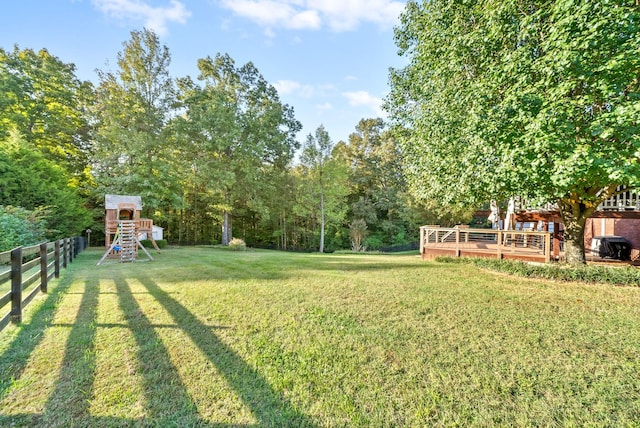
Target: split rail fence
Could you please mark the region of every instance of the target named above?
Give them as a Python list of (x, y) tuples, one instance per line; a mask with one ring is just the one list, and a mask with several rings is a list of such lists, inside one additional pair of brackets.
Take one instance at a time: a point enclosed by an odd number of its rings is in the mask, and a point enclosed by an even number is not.
[(0, 314), (5, 314), (0, 317), (0, 331), (6, 327), (10, 322), (17, 323), (22, 322), (22, 313), (25, 306), (29, 304), (39, 292), (46, 293), (49, 281), (53, 278), (59, 278), (61, 268), (66, 268), (85, 247), (85, 240), (81, 237), (73, 237), (26, 247), (19, 247), (9, 251), (0, 253)]
[(481, 229), (476, 229), (464, 227), (447, 228), (436, 226), (422, 226), (420, 230), (420, 249), (422, 258), (441, 256), (470, 257), (490, 257), (502, 259), (517, 259), (530, 261), (549, 262), (552, 258), (552, 236), (551, 232)]

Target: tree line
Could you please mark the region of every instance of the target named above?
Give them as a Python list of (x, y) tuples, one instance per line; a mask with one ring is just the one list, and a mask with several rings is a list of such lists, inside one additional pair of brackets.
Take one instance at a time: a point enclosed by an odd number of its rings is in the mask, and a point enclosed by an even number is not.
[(133, 31), (117, 56), (116, 70), (97, 70), (97, 84), (77, 79), (74, 65), (64, 63), (45, 49), (38, 51), (16, 47), (11, 51), (0, 50), (0, 224), (4, 237), (0, 251), (22, 243), (19, 239), (35, 240), (83, 234), (86, 229), (92, 229), (94, 239), (104, 231), (104, 194), (141, 195), (144, 205), (143, 214), (165, 229), (165, 237), (172, 243), (226, 244), (234, 237), (245, 239), (248, 245), (291, 250), (375, 249), (416, 241), (417, 227), (425, 220), (425, 208), (408, 194), (396, 141), (380, 118), (362, 119), (347, 140), (334, 143), (322, 124), (301, 143), (296, 139), (301, 127), (292, 107), (282, 102), (274, 86), (267, 82), (253, 63), (239, 65), (226, 53), (197, 60), (198, 77), (172, 77), (169, 72), (171, 54), (152, 30)]
[(65, 64), (44, 50), (0, 50), (0, 226), (17, 230), (36, 230), (33, 236), (70, 236), (89, 227), (100, 232), (103, 213), (101, 205), (105, 193), (141, 195), (146, 215), (165, 228), (170, 242), (227, 243), (233, 236), (245, 239), (249, 245), (298, 250), (373, 249), (415, 241), (419, 224), (449, 225), (470, 220), (473, 211), (492, 200), (504, 203), (517, 195), (534, 206), (555, 203), (563, 219), (566, 259), (578, 263), (584, 263), (584, 224), (602, 202), (621, 190), (640, 188), (640, 7), (637, 0), (586, 2), (571, 0), (502, 0), (453, 2), (446, 0), (409, 0), (394, 33), (400, 55), (407, 59), (405, 67), (390, 70), (390, 92), (385, 102), (390, 125), (378, 118), (362, 118), (346, 141), (334, 142), (321, 124), (300, 143), (297, 135), (302, 128), (291, 107), (281, 102), (277, 92), (251, 63), (239, 65), (227, 54), (198, 59), (198, 76), (174, 78), (169, 73), (170, 53), (151, 30), (134, 31), (117, 56), (117, 70), (99, 70), (97, 85), (77, 79), (73, 64)]

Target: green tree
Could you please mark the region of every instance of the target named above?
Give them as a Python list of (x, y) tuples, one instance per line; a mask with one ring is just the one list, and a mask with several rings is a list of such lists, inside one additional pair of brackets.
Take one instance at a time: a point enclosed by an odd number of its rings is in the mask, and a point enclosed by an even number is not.
[(375, 119), (361, 119), (356, 128), (356, 132), (349, 135), (348, 143), (340, 142), (335, 147), (336, 157), (347, 165), (349, 173), (348, 183), (349, 189), (349, 215), (352, 221), (365, 220), (370, 237), (381, 245), (394, 245), (398, 239), (405, 240), (409, 226), (405, 217), (406, 197), (406, 183), (403, 172), (401, 152), (395, 139), (381, 118)]
[(14, 130), (5, 141), (0, 140), (0, 205), (19, 207), (37, 213), (46, 220), (45, 236), (50, 239), (56, 239), (80, 234), (85, 228), (91, 224), (91, 216), (84, 206), (84, 201), (74, 183), (75, 182), (64, 168), (48, 159), (30, 143), (21, 138)]
[(11, 130), (17, 130), (25, 140), (41, 151), (49, 159), (54, 161), (80, 178), (86, 178), (83, 174), (86, 166), (89, 147), (89, 128), (87, 111), (92, 99), (93, 87), (91, 83), (81, 81), (75, 76), (75, 65), (64, 63), (44, 49), (37, 52), (30, 49), (20, 50), (16, 45), (12, 51), (6, 51), (0, 48), (0, 140), (7, 139)]
[(174, 113), (175, 85), (169, 74), (170, 56), (168, 48), (160, 43), (158, 36), (150, 30), (131, 31), (131, 39), (123, 44), (124, 50), (117, 55), (119, 68), (118, 72), (98, 71), (100, 81), (96, 91), (96, 132), (94, 156), (94, 174), (99, 194), (116, 193), (141, 195), (147, 216), (159, 209), (181, 204), (179, 182), (172, 160), (179, 148), (170, 146), (171, 139), (166, 124)]
[(44, 240), (46, 226), (43, 218), (46, 214), (46, 210), (40, 209), (31, 211), (18, 207), (0, 205), (0, 252), (4, 252), (22, 246), (28, 246), (36, 244)]
[(420, 197), (477, 205), (492, 198), (501, 199), (520, 194), (532, 204), (553, 202), (558, 205), (565, 227), (565, 251), (568, 262), (584, 262), (584, 225), (599, 203), (614, 194), (619, 184), (637, 188), (640, 183), (638, 115), (640, 111), (640, 11), (635, 0), (591, 2), (569, 0), (543, 1), (498, 0), (457, 2), (434, 0), (421, 3), (409, 1), (396, 32), (396, 43), (409, 62), (404, 68), (391, 70), (391, 91), (387, 103), (407, 164), (407, 171), (414, 194)]
[(222, 225), (222, 243), (227, 245), (233, 237), (232, 216), (249, 211), (262, 216), (269, 216), (268, 201), (269, 195), (273, 193), (273, 183), (279, 179), (290, 163), (298, 146), (294, 136), (302, 127), (294, 117), (292, 108), (282, 103), (274, 87), (270, 86), (251, 62), (237, 68), (234, 60), (228, 55), (217, 54), (214, 58), (207, 57), (198, 61), (202, 86), (196, 84), (189, 78), (179, 81), (185, 113), (174, 121), (190, 158), (191, 181), (195, 188), (202, 188), (208, 196), (206, 210), (219, 212)]
[(305, 193), (314, 201), (313, 206), (317, 207), (320, 219), (319, 224), (320, 231), (319, 252), (323, 254), (325, 246), (325, 229), (328, 222), (341, 223), (346, 211), (344, 202), (347, 192), (345, 184), (347, 173), (345, 165), (332, 156), (334, 146), (324, 126), (320, 125), (313, 134), (309, 134), (303, 146), (300, 158), (301, 166), (305, 179)]

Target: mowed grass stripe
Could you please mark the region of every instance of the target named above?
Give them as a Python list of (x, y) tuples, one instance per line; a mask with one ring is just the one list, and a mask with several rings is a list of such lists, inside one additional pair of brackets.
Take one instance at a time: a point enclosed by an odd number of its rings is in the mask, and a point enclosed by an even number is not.
[[(480, 270), (472, 266), (421, 261), (417, 256), (292, 254), (266, 251), (234, 252), (204, 247), (168, 249), (151, 262), (94, 266), (102, 252), (83, 252), (69, 272), (73, 277), (56, 308), (54, 323), (43, 329), (45, 336), (64, 324), (75, 340), (62, 340), (53, 347), (44, 339), (30, 352), (33, 357), (46, 350), (54, 363), (84, 353), (84, 363), (74, 363), (79, 392), (68, 381), (74, 371), (63, 368), (40, 380), (30, 374), (46, 370), (45, 360), (17, 371), (0, 404), (0, 422), (40, 426), (65, 424), (70, 413), (78, 425), (294, 426), (555, 425), (632, 425), (640, 419), (640, 382), (636, 374), (640, 368), (640, 289), (526, 280)], [(4, 384), (12, 372), (13, 344), (31, 333), (29, 320), (0, 339), (0, 371)], [(73, 399), (57, 402), (48, 397), (60, 390)], [(88, 284), (98, 284), (99, 293), (92, 296)], [(129, 375), (119, 383), (112, 378)], [(31, 391), (44, 391), (29, 399)], [(86, 397), (88, 405), (74, 398)]]

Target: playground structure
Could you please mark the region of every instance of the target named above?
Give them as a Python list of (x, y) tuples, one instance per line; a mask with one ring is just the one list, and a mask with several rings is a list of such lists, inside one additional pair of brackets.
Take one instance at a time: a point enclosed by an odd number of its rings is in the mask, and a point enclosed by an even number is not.
[(142, 249), (149, 259), (154, 260), (150, 254), (140, 241), (139, 236), (146, 233), (156, 250), (160, 252), (159, 248), (153, 237), (153, 220), (141, 218), (142, 202), (140, 196), (117, 195), (105, 195), (105, 242), (106, 252), (96, 265), (100, 265), (106, 258), (119, 258), (121, 262), (134, 262), (138, 256), (138, 250)]

